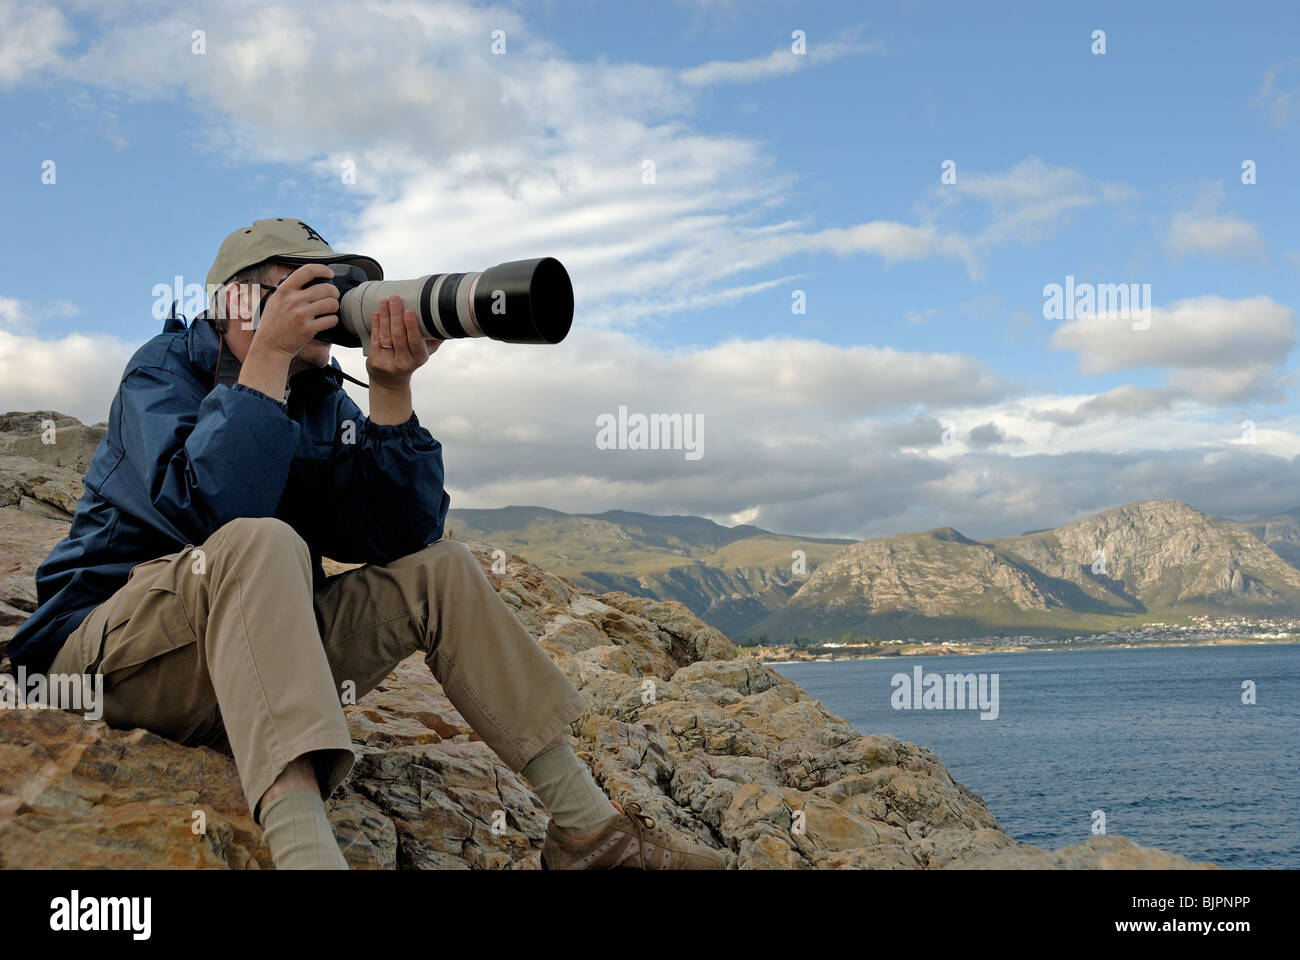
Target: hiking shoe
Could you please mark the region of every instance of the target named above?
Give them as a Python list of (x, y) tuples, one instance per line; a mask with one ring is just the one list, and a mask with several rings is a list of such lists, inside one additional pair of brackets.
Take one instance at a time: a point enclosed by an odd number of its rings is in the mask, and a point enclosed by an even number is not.
[(619, 812), (611, 817), (604, 827), (589, 837), (580, 840), (570, 837), (550, 822), (541, 854), (542, 868), (552, 870), (614, 869), (693, 870), (722, 870), (726, 863), (720, 852), (685, 838), (675, 838), (656, 826), (654, 819), (643, 813), (638, 803), (628, 802), (625, 808), (614, 805)]

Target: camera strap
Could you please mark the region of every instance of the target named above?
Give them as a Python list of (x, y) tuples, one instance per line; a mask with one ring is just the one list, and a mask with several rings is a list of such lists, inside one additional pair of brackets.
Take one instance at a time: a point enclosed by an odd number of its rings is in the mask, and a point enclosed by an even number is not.
[(348, 374), (340, 368), (331, 366), (327, 369), (322, 371), (323, 376), (337, 379), (342, 378), (367, 389), (369, 388), (369, 384)]

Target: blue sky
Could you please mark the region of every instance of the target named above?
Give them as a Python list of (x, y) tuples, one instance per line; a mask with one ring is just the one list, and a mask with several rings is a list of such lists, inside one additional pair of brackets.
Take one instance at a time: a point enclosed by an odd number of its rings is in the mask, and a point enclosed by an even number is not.
[[(866, 536), (949, 523), (976, 537), (1056, 524), (1128, 500), (1173, 495), (1207, 511), (1246, 516), (1300, 506), (1294, 405), (1300, 66), (1294, 5), (1151, 4), (725, 3), (333, 4), (0, 4), (0, 171), (6, 215), (0, 301), (0, 406), (60, 408), (88, 420), (103, 419), (125, 357), (156, 331), (153, 288), (177, 275), (201, 283), (222, 237), (259, 216), (302, 216), (339, 248), (376, 254), (394, 278), (551, 253), (569, 265), (576, 291), (575, 334), (559, 348), (453, 343), (418, 378), (416, 412), (445, 446), (454, 504), (689, 512), (798, 532)], [(597, 451), (592, 419), (617, 407), (704, 415), (708, 451), (697, 463), (667, 451)], [(1043, 288), (1069, 275), (1081, 282), (1150, 284), (1153, 326), (1134, 332), (1122, 318), (1046, 319)], [(507, 53), (491, 54), (491, 30), (505, 30)], [(791, 314), (793, 290), (807, 294), (807, 314)], [(793, 30), (808, 38), (804, 56), (790, 52)], [(192, 53), (192, 30), (205, 30), (206, 53)], [(56, 162), (56, 184), (40, 182), (44, 161)], [(1105, 30), (1106, 54), (1093, 54), (1093, 30)], [(345, 368), (361, 372), (360, 356), (338, 351)], [(941, 164), (952, 160), (957, 182), (940, 183)], [(339, 168), (355, 163), (356, 184), (341, 183)], [(644, 160), (655, 162), (655, 183), (641, 182)], [(1255, 184), (1241, 183), (1245, 160), (1255, 163)]]

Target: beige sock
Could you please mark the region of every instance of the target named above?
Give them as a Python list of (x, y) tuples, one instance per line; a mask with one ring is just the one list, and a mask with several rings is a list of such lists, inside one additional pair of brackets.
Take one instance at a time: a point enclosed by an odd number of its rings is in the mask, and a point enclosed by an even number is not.
[(262, 808), (261, 817), (264, 828), (264, 839), (270, 850), (277, 869), (350, 869), (342, 855), (327, 816), (318, 789), (298, 789), (284, 792)]
[(522, 774), (540, 798), (558, 828), (577, 838), (587, 837), (596, 832), (618, 811), (595, 782), (587, 766), (579, 760), (568, 743), (545, 751), (534, 758), (523, 768)]

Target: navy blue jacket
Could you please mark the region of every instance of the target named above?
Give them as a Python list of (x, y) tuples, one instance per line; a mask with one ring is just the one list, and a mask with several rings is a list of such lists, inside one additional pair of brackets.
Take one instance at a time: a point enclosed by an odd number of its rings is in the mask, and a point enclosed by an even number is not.
[(304, 370), (290, 379), (288, 406), (237, 382), (239, 367), (208, 320), (200, 316), (186, 328), (175, 319), (131, 357), (111, 406), (107, 432), (92, 459), (68, 535), (37, 569), (38, 609), (14, 635), (7, 651), (15, 667), (25, 665), (29, 672), (45, 672), (67, 637), (94, 608), (124, 584), (133, 565), (201, 543), (228, 521), (242, 517), (276, 517), (290, 524), (309, 545), (316, 582), (324, 581), (321, 555), (343, 562), (388, 563), (441, 538), (448, 504), (440, 445), (413, 415), (401, 425), (373, 425), (340, 386), (337, 360), (327, 369)]

